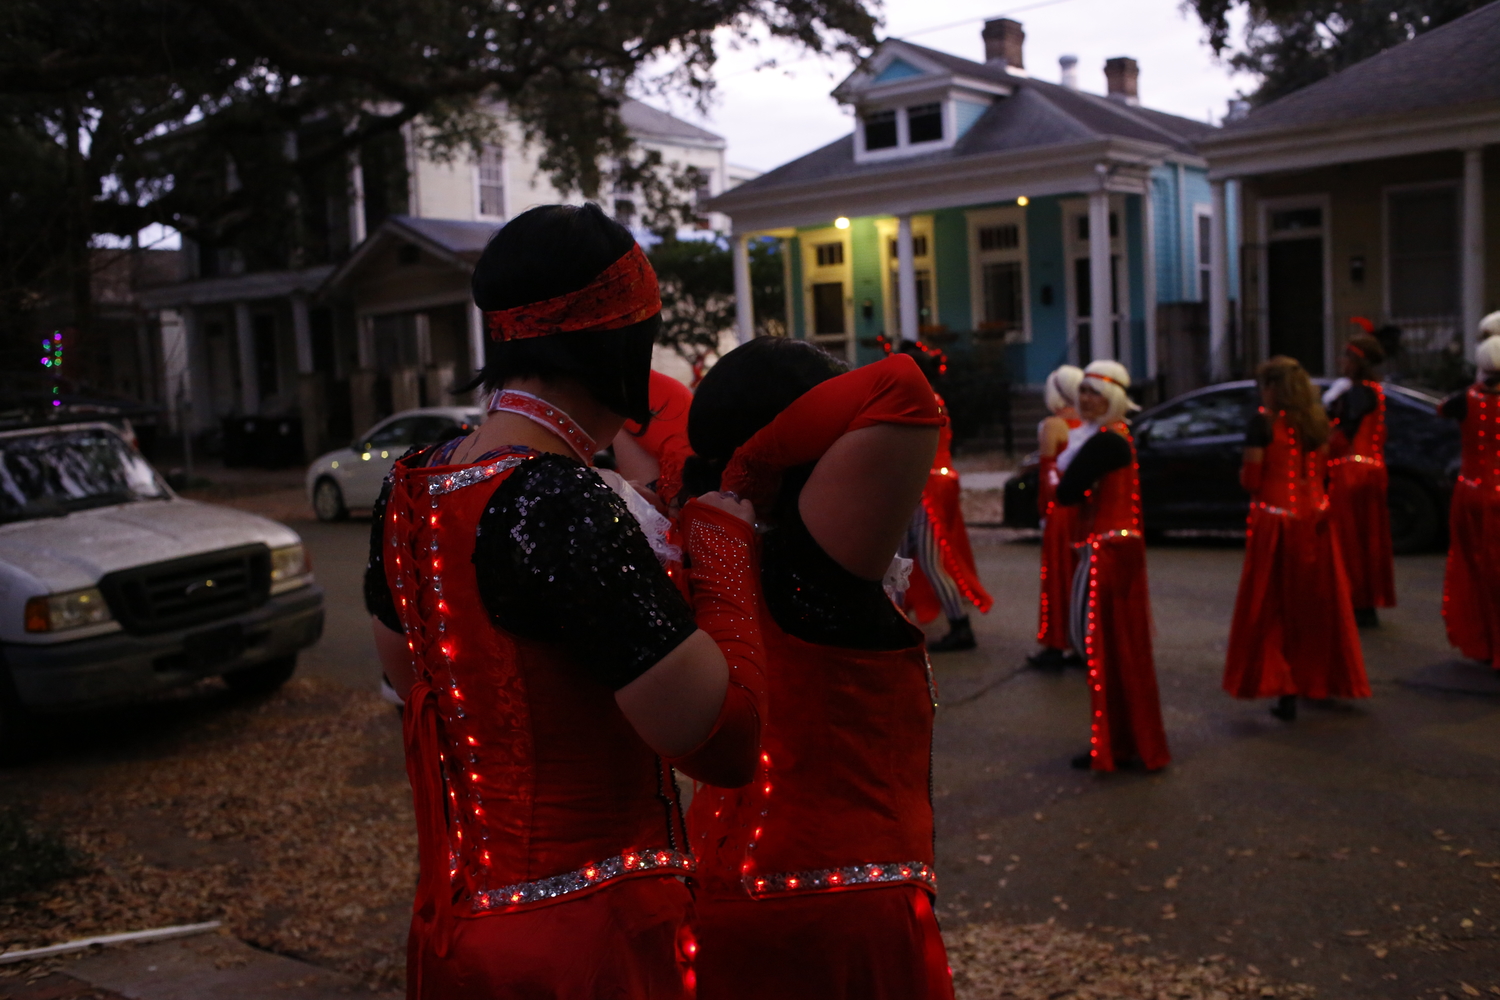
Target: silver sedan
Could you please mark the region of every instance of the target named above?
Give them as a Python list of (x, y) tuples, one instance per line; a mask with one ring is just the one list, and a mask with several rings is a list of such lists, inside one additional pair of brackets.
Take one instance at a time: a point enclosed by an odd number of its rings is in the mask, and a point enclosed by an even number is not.
[(347, 518), (350, 509), (373, 507), (385, 476), (395, 461), (412, 446), (423, 446), (468, 433), (483, 421), (484, 413), (472, 407), (428, 407), (400, 412), (381, 421), (346, 447), (321, 455), (310, 464), (306, 476), (308, 498), (319, 520), (332, 521)]

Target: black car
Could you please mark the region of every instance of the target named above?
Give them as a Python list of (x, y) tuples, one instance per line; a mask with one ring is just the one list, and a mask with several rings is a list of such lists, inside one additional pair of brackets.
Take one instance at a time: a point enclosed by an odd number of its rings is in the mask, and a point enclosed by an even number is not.
[[(1245, 427), (1260, 403), (1257, 385), (1248, 380), (1218, 384), (1187, 393), (1137, 415), (1131, 422), (1139, 459), (1144, 523), (1149, 534), (1175, 530), (1244, 530), (1250, 498), (1239, 482)], [(1461, 443), (1458, 425), (1437, 415), (1438, 400), (1419, 391), (1387, 383), (1387, 456), (1393, 548), (1399, 553), (1433, 549), (1443, 538), (1449, 499), (1459, 464)], [(1036, 527), (1038, 522), (1035, 504), (1037, 473), (1036, 458), (1032, 455), (1006, 486), (1005, 525), (1015, 527)], [(1329, 384), (1328, 379), (1316, 379), (1321, 389)]]

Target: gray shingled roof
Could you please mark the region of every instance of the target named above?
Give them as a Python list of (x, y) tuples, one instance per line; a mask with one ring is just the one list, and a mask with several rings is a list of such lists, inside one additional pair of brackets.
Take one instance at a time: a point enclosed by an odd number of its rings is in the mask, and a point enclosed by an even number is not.
[(629, 131), (639, 136), (688, 139), (704, 142), (724, 143), (722, 137), (634, 99), (626, 99), (620, 106), (620, 118)]
[(1263, 130), (1301, 127), (1500, 100), (1500, 2), (1495, 2), (1252, 111), (1246, 118), (1226, 127), (1221, 134), (1225, 139)]
[(501, 227), (499, 223), (430, 218), (422, 218), (405, 215), (391, 215), (387, 221), (405, 228), (456, 256), (476, 259), (495, 232)]
[(1217, 130), (1210, 124), (1144, 108), (1032, 78), (1010, 75), (1003, 69), (909, 43), (902, 43), (954, 73), (1002, 82), (1013, 88), (1012, 96), (997, 99), (951, 149), (865, 164), (855, 163), (852, 133), (735, 188), (734, 195), (783, 186), (844, 177), (868, 176), (924, 163), (939, 164), (981, 154), (1076, 143), (1115, 136), (1155, 142), (1187, 153), (1199, 139)]

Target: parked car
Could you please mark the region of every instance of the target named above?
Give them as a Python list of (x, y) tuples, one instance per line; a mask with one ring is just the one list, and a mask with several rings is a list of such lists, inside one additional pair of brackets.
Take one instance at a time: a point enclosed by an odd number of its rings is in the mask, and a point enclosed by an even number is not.
[(217, 675), (237, 691), (272, 691), (293, 675), (298, 652), (318, 640), (324, 623), (323, 592), (314, 581), (299, 535), (282, 524), (227, 507), (196, 502), (177, 496), (114, 425), (91, 422), (0, 431), (0, 746), (13, 751), (27, 724), (41, 713), (139, 697)]
[(320, 521), (335, 521), (347, 518), (351, 508), (370, 508), (376, 502), (384, 479), (395, 461), (411, 447), (433, 444), (473, 430), (483, 419), (483, 412), (473, 407), (430, 407), (403, 411), (381, 421), (346, 447), (321, 455), (309, 465), (306, 480), (309, 501)]
[[(1259, 404), (1259, 393), (1253, 380), (1219, 384), (1190, 392), (1137, 415), (1132, 422), (1140, 467), (1143, 519), (1148, 533), (1176, 530), (1244, 530), (1250, 497), (1238, 482), (1246, 425)], [(1421, 551), (1439, 545), (1445, 531), (1448, 503), (1459, 465), (1461, 442), (1458, 425), (1437, 415), (1438, 400), (1419, 391), (1388, 383), (1386, 460), (1390, 475), (1389, 497), (1393, 546), (1397, 552)], [(1029, 456), (1020, 473), (1006, 484), (1005, 524), (1036, 527), (1036, 458)], [(1330, 384), (1328, 379), (1315, 379), (1321, 389)]]

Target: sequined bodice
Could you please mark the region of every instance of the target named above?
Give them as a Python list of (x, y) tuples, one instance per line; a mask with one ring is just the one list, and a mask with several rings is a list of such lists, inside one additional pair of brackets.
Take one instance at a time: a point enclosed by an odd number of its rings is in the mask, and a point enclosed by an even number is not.
[(1325, 471), (1327, 456), (1327, 445), (1314, 449), (1304, 449), (1296, 429), (1279, 413), (1271, 426), (1269, 443), (1265, 446), (1262, 471), (1262, 486), (1254, 500), (1274, 513), (1289, 514), (1293, 516), (1312, 516), (1327, 509)]
[(1130, 445), (1131, 460), (1128, 465), (1105, 474), (1090, 492), (1082, 507), (1081, 516), (1084, 533), (1090, 536), (1101, 536), (1121, 532), (1137, 532), (1141, 530), (1139, 474), (1134, 445), (1128, 426), (1121, 422), (1099, 429), (1101, 433), (1108, 431), (1118, 434)]
[[(452, 892), (473, 913), (522, 907), (593, 888), (629, 875), (690, 870), (692, 864), (675, 810), (675, 790), (669, 774), (624, 718), (609, 686), (565, 647), (516, 634), (494, 624), (481, 596), (473, 561), (478, 524), (498, 485), (528, 458), (512, 455), (485, 464), (428, 469), (397, 466), (385, 515), (386, 574), (420, 682), (407, 706), (408, 762), (418, 806), (418, 823), (444, 831)], [(431, 859), (424, 852), (423, 879), (432, 878)]]
[(1481, 489), (1500, 498), (1500, 394), (1486, 392), (1478, 386), (1471, 386), (1467, 392), (1466, 411), (1462, 425), (1462, 456), (1460, 483)]

